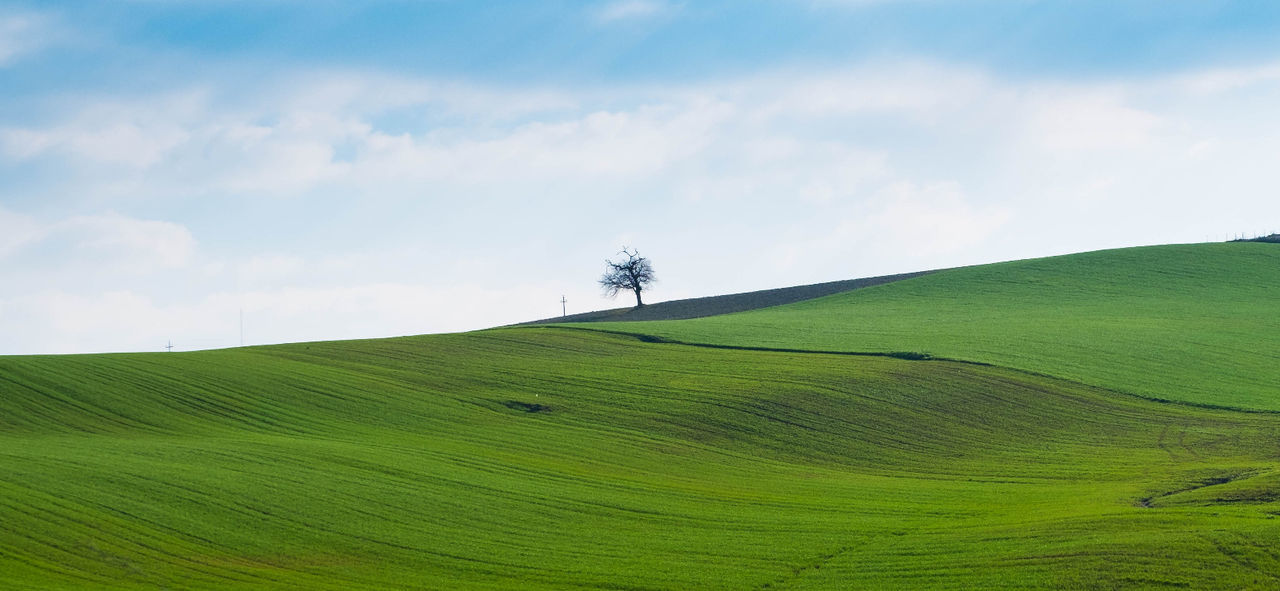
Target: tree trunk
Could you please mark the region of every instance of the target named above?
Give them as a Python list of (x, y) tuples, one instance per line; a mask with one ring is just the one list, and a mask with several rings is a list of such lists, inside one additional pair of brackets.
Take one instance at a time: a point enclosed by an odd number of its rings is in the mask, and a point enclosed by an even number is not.
[(641, 299), (641, 288), (635, 288), (634, 290), (637, 302), (636, 307), (640, 307), (644, 306), (644, 305)]

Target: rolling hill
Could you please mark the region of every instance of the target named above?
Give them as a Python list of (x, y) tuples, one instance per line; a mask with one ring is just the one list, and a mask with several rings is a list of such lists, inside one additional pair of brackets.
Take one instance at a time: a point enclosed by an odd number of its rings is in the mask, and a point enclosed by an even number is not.
[(730, 315), (675, 322), (592, 324), (592, 328), (648, 335), (681, 342), (727, 346), (846, 352), (915, 352), (1036, 372), (1156, 399), (1259, 410), (1280, 410), (1280, 246), (1262, 243), (1222, 243), (1131, 248), (954, 269), (907, 280), (788, 305)]
[[(191, 353), (0, 357), (0, 586), (9, 589), (1024, 589), (1273, 588), (1280, 584), (1280, 412), (1244, 412), (1210, 405), (1268, 408), (1269, 336), (1256, 334), (1274, 324), (1274, 244), (1232, 244), (1122, 250), (953, 270), (773, 308), (691, 320), (512, 327), (462, 334), (256, 347)], [(1205, 342), (1229, 353), (1230, 373), (1199, 377), (1190, 352)], [(973, 362), (850, 353), (921, 350)], [(1163, 403), (1134, 384), (1184, 397), (1201, 405)], [(1076, 347), (1098, 339), (1094, 364)], [(874, 342), (870, 322), (885, 322), (883, 339)], [(1183, 355), (1159, 366), (1153, 354)], [(830, 353), (750, 348), (830, 349)]]

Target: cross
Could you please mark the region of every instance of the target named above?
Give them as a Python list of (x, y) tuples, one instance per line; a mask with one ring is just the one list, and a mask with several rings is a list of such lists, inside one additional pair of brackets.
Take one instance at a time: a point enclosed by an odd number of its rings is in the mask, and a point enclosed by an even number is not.
[(167, 351), (170, 352), (172, 351), (173, 346), (171, 342), (170, 340), (166, 347)]
[(562, 317), (567, 316), (567, 306), (566, 308), (567, 301), (566, 297), (562, 294), (561, 304), (562, 302)]

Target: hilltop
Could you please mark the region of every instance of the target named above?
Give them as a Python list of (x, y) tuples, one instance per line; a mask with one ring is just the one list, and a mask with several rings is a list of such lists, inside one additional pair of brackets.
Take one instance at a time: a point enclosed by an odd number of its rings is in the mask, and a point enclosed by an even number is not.
[(1155, 399), (1258, 410), (1280, 410), (1280, 249), (1272, 244), (1241, 242), (1128, 248), (952, 269), (865, 289), (755, 311), (674, 322), (598, 324), (581, 326), (689, 343), (725, 346), (840, 352), (911, 352), (1032, 371)]
[(1250, 238), (1245, 238), (1234, 240), (1234, 242), (1251, 242), (1274, 243), (1280, 243), (1280, 233), (1274, 233), (1269, 235)]
[(725, 295), (675, 300), (649, 304), (641, 307), (618, 308), (536, 320), (523, 324), (541, 324), (578, 322), (681, 320), (727, 314), (783, 305), (888, 283), (925, 275), (934, 271), (917, 272), (830, 282)]

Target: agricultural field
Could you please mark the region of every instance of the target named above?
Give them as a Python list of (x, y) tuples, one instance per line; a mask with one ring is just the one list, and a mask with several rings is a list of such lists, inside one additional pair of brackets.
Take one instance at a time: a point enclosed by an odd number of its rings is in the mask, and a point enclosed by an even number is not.
[[(1277, 248), (1265, 243), (1132, 249), (953, 270), (775, 308), (683, 321), (523, 326), (460, 334), (270, 346), (187, 353), (0, 357), (0, 587), (7, 589), (1025, 589), (1276, 588), (1280, 583), (1280, 420), (1275, 348)], [(956, 360), (851, 353), (921, 351)]]
[(1044, 374), (1156, 399), (1256, 410), (1280, 411), (1280, 247), (1256, 241), (1121, 249), (947, 270), (916, 278), (777, 307), (736, 314), (678, 322), (596, 323), (592, 327), (692, 343), (817, 351), (911, 353), (999, 365)]

